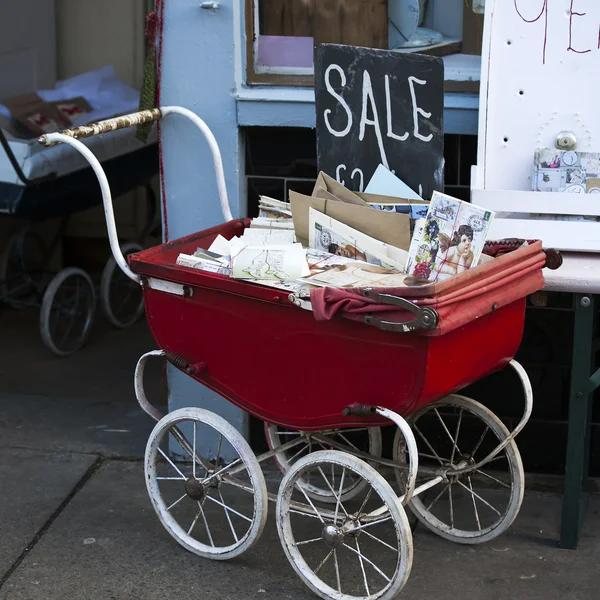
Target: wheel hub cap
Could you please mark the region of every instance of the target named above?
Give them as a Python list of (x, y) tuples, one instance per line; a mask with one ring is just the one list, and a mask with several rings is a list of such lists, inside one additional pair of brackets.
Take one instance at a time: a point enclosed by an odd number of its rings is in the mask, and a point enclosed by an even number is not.
[(204, 498), (205, 492), (205, 487), (201, 482), (193, 478), (191, 478), (186, 481), (185, 485), (185, 489), (188, 496), (192, 499), (196, 501), (200, 501)]
[(324, 541), (329, 547), (334, 548), (338, 548), (343, 544), (344, 534), (339, 528), (333, 525), (328, 525), (323, 528), (322, 536)]

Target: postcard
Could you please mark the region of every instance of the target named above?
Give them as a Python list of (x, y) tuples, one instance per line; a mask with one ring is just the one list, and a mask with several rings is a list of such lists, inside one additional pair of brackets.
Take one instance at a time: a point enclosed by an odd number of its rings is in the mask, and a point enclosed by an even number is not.
[(563, 151), (547, 148), (536, 151), (534, 159), (533, 191), (580, 193), (600, 193), (600, 153), (568, 151)]
[(386, 268), (370, 264), (360, 261), (354, 261), (341, 265), (334, 265), (324, 271), (315, 273), (309, 277), (304, 278), (303, 282), (316, 286), (342, 288), (367, 287), (405, 287), (404, 281), (407, 275)]
[(231, 276), (232, 272), (227, 266), (190, 255), (180, 254), (176, 262), (176, 265), (200, 270), (217, 274)]
[(365, 234), (318, 211), (311, 207), (309, 213), (309, 244), (311, 248), (347, 258), (363, 261), (375, 265), (402, 271), (404, 270), (408, 256), (406, 251), (389, 245)]
[(470, 268), (478, 265), (492, 220), (494, 216), (493, 212), (438, 192), (434, 192), (426, 218), (417, 221), (409, 253), (407, 272), (411, 275), (433, 282), (441, 281), (461, 273)]
[(297, 280), (310, 274), (306, 258), (306, 251), (299, 243), (293, 244), (266, 246), (246, 246), (232, 258), (233, 277), (238, 279), (259, 280)]
[(225, 238), (219, 234), (213, 242), (209, 248), (210, 252), (220, 255), (224, 257), (230, 257), (230, 242)]

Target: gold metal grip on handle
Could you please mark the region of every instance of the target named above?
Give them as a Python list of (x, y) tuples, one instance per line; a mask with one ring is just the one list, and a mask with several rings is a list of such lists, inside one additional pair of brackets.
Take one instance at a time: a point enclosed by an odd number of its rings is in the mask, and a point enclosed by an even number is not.
[[(56, 133), (77, 139), (86, 138), (120, 129), (136, 126), (155, 121), (160, 119), (162, 115), (159, 107), (154, 109), (146, 110), (101, 121), (71, 129), (64, 130)], [(60, 142), (52, 141), (52, 138), (46, 135), (42, 135), (38, 140), (39, 143), (47, 147), (55, 145)]]

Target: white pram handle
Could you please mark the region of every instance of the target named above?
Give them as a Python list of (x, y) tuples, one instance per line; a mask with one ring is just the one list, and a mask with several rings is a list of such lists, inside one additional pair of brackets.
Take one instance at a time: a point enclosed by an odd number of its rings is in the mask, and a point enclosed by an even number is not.
[(207, 140), (211, 150), (213, 158), (222, 213), (226, 222), (232, 219), (227, 193), (221, 153), (213, 133), (203, 120), (199, 118), (196, 114), (185, 108), (172, 106), (143, 111), (106, 120), (96, 123), (62, 131), (43, 135), (38, 139), (39, 143), (45, 146), (51, 146), (62, 143), (69, 145), (79, 151), (89, 163), (97, 176), (101, 188), (108, 235), (112, 253), (117, 263), (123, 272), (133, 280), (139, 283), (140, 277), (130, 269), (123, 255), (119, 246), (110, 187), (104, 171), (100, 163), (93, 153), (77, 138), (85, 138), (158, 120), (170, 114), (178, 114), (188, 118), (201, 130)]

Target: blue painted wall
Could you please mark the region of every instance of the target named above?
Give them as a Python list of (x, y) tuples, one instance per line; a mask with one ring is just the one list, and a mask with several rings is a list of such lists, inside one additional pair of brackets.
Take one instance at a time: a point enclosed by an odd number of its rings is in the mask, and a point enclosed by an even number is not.
[[(201, 10), (199, 0), (165, 1), (161, 88), (161, 104), (182, 106), (193, 111), (205, 121), (214, 133), (222, 153), (231, 208), (235, 218), (245, 209), (240, 210), (244, 180), (242, 142), (237, 123), (235, 88), (235, 52), (238, 42), (234, 37), (233, 0), (222, 0), (220, 10)], [(220, 209), (211, 153), (200, 131), (184, 117), (173, 115), (163, 121), (162, 136), (168, 231), (170, 240), (222, 223), (223, 219)], [(219, 413), (247, 436), (248, 416), (212, 392), (172, 368), (169, 372), (169, 409), (173, 410), (186, 406), (202, 407)], [(216, 440), (205, 440), (202, 450), (215, 451)]]

